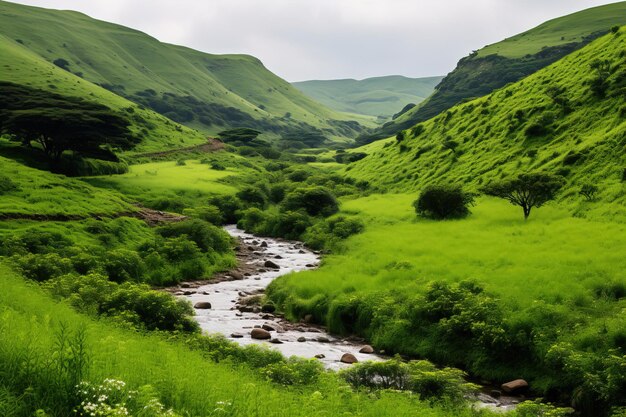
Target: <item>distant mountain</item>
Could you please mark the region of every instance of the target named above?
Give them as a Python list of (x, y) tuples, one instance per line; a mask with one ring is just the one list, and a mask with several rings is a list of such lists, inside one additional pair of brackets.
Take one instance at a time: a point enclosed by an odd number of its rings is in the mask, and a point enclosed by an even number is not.
[[(212, 55), (187, 48), (163, 43), (141, 32), (121, 26), (93, 19), (79, 12), (51, 10), (14, 4), (0, 1), (0, 35), (18, 45), (32, 54), (92, 84), (98, 85), (120, 96), (149, 108), (175, 121), (208, 133), (215, 133), (231, 127), (249, 127), (276, 134), (304, 130), (319, 130), (330, 136), (355, 137), (363, 128), (350, 116), (334, 111), (310, 99), (284, 80), (267, 70), (257, 58), (244, 55)], [(0, 78), (6, 81), (17, 75), (2, 71)]]
[(333, 109), (338, 111), (371, 116), (389, 118), (398, 113), (409, 104), (418, 104), (433, 93), (435, 87), (444, 77), (411, 78), (400, 76), (384, 76), (358, 80), (351, 79), (331, 80), (318, 80), (306, 81), (291, 83), (297, 88), (313, 99)]
[(549, 21), (533, 29), (479, 50), (460, 60), (455, 70), (448, 74), (439, 85), (433, 95), (416, 107), (371, 133), (364, 134), (358, 141), (362, 144), (388, 137), (415, 124), (429, 119), (465, 100), (483, 96), (509, 83), (517, 81), (555, 62), (609, 31), (612, 26), (626, 24), (626, 1), (589, 9)]
[(408, 192), (418, 190), (429, 184), (443, 183), (458, 184), (470, 189), (477, 189), (490, 182), (525, 172), (543, 171), (561, 175), (568, 181), (564, 198), (577, 197), (583, 184), (593, 184), (599, 187), (598, 198), (614, 206), (604, 205), (603, 209), (624, 213), (626, 174), (626, 103), (626, 30), (625, 26), (526, 78), (481, 98), (452, 107), (443, 114), (405, 130), (402, 136), (369, 144), (357, 150), (369, 155), (350, 165), (347, 174), (359, 180), (366, 180), (383, 190)]

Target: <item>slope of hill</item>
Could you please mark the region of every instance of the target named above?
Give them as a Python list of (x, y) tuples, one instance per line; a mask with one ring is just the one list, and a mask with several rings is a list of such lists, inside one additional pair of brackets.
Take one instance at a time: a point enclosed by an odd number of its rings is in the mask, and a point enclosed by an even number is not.
[(0, 80), (20, 84), (61, 94), (67, 96), (83, 98), (88, 101), (102, 104), (119, 113), (126, 114), (132, 123), (132, 132), (144, 139), (136, 150), (164, 149), (196, 144), (204, 142), (204, 135), (192, 129), (180, 125), (148, 109), (143, 108), (130, 101), (87, 81), (48, 62), (19, 43), (0, 34), (0, 61), (2, 65), (0, 72)]
[(408, 104), (418, 104), (432, 94), (436, 85), (441, 81), (442, 77), (410, 78), (399, 76), (384, 76), (358, 80), (351, 79), (333, 80), (314, 80), (291, 83), (297, 88), (313, 99), (335, 110), (345, 112), (379, 117), (388, 118), (399, 112)]
[(465, 100), (483, 96), (509, 83), (517, 81), (551, 64), (570, 53), (582, 47), (599, 36), (608, 32), (612, 26), (626, 24), (626, 2), (619, 2), (586, 10), (549, 21), (531, 30), (479, 50), (460, 60), (455, 70), (448, 74), (438, 86), (435, 93), (417, 107), (372, 133), (366, 133), (358, 141), (363, 144), (390, 136), (417, 123), (427, 120)]
[(243, 55), (210, 55), (179, 46), (165, 44), (141, 32), (113, 24), (96, 20), (77, 12), (51, 10), (0, 2), (0, 33), (13, 40), (40, 57), (92, 83), (97, 84), (119, 95), (149, 107), (175, 121), (213, 133), (228, 127), (244, 126), (274, 131), (305, 128), (326, 130), (330, 134), (353, 136), (362, 129), (352, 118), (329, 109), (305, 96), (295, 88), (266, 69), (258, 59)]
[(400, 190), (416, 190), (429, 183), (446, 182), (461, 184), (475, 188), (488, 181), (523, 171), (544, 170), (565, 176), (569, 184), (567, 195), (575, 194), (583, 182), (602, 184), (601, 198), (606, 201), (624, 201), (624, 178), (626, 135), (626, 61), (624, 53), (626, 35), (623, 29), (606, 36), (525, 79), (484, 97), (452, 108), (446, 112), (405, 132), (405, 139), (400, 142), (395, 139), (377, 142), (360, 149), (370, 155), (348, 167), (349, 175), (369, 181), (383, 189)]

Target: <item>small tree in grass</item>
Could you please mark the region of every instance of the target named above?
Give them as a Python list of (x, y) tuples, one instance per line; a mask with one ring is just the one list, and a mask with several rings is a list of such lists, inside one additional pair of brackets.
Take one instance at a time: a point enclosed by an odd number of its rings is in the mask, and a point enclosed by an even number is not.
[(421, 216), (439, 220), (453, 218), (461, 218), (470, 214), (469, 206), (473, 205), (474, 199), (474, 195), (463, 191), (460, 187), (447, 185), (431, 185), (424, 189), (417, 200), (413, 204), (417, 214)]
[(564, 184), (564, 179), (560, 176), (554, 175), (547, 173), (528, 173), (521, 174), (516, 178), (493, 183), (483, 188), (483, 192), (488, 195), (505, 199), (514, 205), (522, 207), (525, 220), (529, 217), (532, 207), (538, 208), (547, 202), (555, 198), (556, 193), (561, 189)]
[(585, 197), (587, 201), (592, 201), (595, 199), (599, 189), (596, 185), (590, 184), (584, 184), (581, 188), (581, 189), (579, 193), (580, 194)]

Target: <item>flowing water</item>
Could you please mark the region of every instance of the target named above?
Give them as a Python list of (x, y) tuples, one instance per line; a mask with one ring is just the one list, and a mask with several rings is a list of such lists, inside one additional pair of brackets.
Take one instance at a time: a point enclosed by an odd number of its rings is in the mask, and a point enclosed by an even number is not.
[[(269, 238), (260, 238), (242, 231), (233, 226), (226, 226), (225, 230), (232, 236), (238, 239), (241, 246), (247, 249), (249, 254), (243, 261), (250, 272), (235, 279), (200, 286), (184, 295), (178, 294), (187, 298), (195, 305), (200, 302), (210, 302), (211, 309), (196, 308), (196, 319), (206, 333), (220, 333), (241, 345), (260, 344), (277, 350), (287, 357), (294, 355), (306, 358), (318, 357), (327, 369), (337, 370), (350, 365), (340, 362), (341, 357), (346, 353), (352, 353), (359, 361), (374, 360), (386, 360), (382, 355), (358, 353), (366, 345), (353, 338), (342, 338), (327, 333), (323, 327), (305, 323), (290, 323), (275, 315), (261, 312), (258, 307), (253, 311), (240, 311), (254, 308), (242, 308), (241, 300), (264, 292), (266, 287), (275, 279), (289, 273), (313, 269), (319, 266), (320, 256), (304, 247), (301, 243)], [(477, 406), (504, 411), (512, 409), (517, 401), (516, 397), (503, 397), (495, 399), (483, 391), (477, 394)], [(251, 334), (253, 328), (264, 326), (277, 329), (270, 332), (273, 341), (252, 339)], [(270, 261), (277, 265), (278, 269), (265, 266), (266, 261)]]

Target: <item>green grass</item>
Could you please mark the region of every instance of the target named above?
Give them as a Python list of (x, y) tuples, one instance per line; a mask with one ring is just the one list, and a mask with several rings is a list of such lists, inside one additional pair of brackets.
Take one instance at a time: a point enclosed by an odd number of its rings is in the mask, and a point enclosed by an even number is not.
[[(152, 89), (160, 96), (166, 92), (180, 97), (191, 96), (206, 104), (234, 108), (257, 120), (263, 120), (275, 125), (296, 126), (300, 121), (317, 128), (333, 129), (328, 120), (352, 120), (353, 118), (330, 109), (308, 98), (288, 83), (266, 69), (257, 58), (244, 55), (212, 55), (179, 46), (165, 44), (148, 35), (129, 28), (93, 19), (78, 12), (50, 10), (14, 4), (2, 1), (0, 5), (0, 23), (6, 37), (0, 49), (16, 48), (34, 58), (49, 63), (61, 57), (69, 62), (68, 71), (81, 74), (84, 83), (105, 85), (122, 96), (135, 97), (141, 91)], [(225, 129), (224, 125), (203, 125), (197, 118), (185, 123), (213, 134)], [(227, 120), (227, 126), (237, 127), (237, 120)], [(290, 120), (283, 119), (286, 113), (291, 113)], [(372, 124), (364, 117), (360, 122)], [(51, 66), (37, 65), (50, 70)], [(163, 109), (161, 113), (167, 113), (170, 109)]]
[(0, 157), (0, 175), (4, 178), (8, 178), (17, 185), (18, 189), (2, 194), (0, 201), (0, 216), (38, 215), (47, 216), (86, 217), (96, 215), (105, 216), (131, 212), (136, 209), (131, 205), (119, 194), (90, 186), (81, 181), (27, 167), (4, 157)]
[[(79, 97), (102, 104), (118, 112), (126, 114), (132, 122), (131, 127), (133, 132), (143, 138), (142, 143), (136, 147), (135, 152), (146, 152), (194, 145), (204, 142), (204, 136), (198, 132), (179, 125), (152, 111), (142, 109), (135, 104), (90, 82), (57, 67), (23, 45), (7, 37), (6, 32), (0, 35), (0, 60), (3, 64), (0, 78), (4, 81), (27, 85), (65, 95)], [(130, 116), (126, 109), (132, 109), (133, 113)], [(0, 2), (0, 8), (7, 4)]]
[(339, 111), (372, 116), (379, 116), (388, 118), (399, 112), (403, 107), (410, 103), (418, 104), (433, 92), (436, 85), (441, 81), (442, 77), (433, 77), (412, 79), (400, 76), (387, 76), (358, 80), (351, 79), (337, 80), (315, 80), (292, 83), (293, 85), (312, 98), (329, 107)]
[(58, 389), (71, 381), (71, 374), (59, 370), (65, 356), (55, 347), (62, 324), (71, 338), (81, 329), (85, 331), (85, 342), (87, 362), (82, 379), (98, 383), (107, 378), (121, 379), (134, 389), (147, 385), (152, 386), (155, 395), (167, 406), (184, 415), (208, 416), (222, 415), (217, 409), (222, 401), (232, 403), (227, 407), (226, 416), (320, 416), (334, 415), (383, 416), (467, 416), (476, 415), (468, 410), (447, 410), (429, 406), (414, 397), (398, 393), (388, 392), (375, 396), (354, 393), (331, 375), (324, 376), (317, 386), (289, 389), (271, 384), (245, 367), (235, 368), (226, 364), (216, 364), (176, 342), (167, 342), (165, 337), (139, 334), (79, 315), (63, 304), (54, 303), (38, 286), (28, 284), (0, 264), (0, 327), (3, 336), (0, 341), (0, 408), (7, 417), (32, 416), (36, 409), (44, 409), (51, 416), (64, 417), (67, 404), (60, 400), (71, 400), (71, 391), (58, 396)]
[[(368, 181), (383, 190), (416, 191), (431, 183), (444, 182), (461, 185), (471, 190), (479, 189), (483, 184), (522, 172), (542, 170), (565, 176), (567, 185), (560, 198), (569, 202), (572, 213), (581, 216), (591, 215), (617, 219), (624, 216), (625, 193), (622, 172), (626, 164), (624, 153), (626, 126), (624, 115), (625, 103), (622, 84), (626, 37), (623, 29), (616, 35), (610, 34), (529, 77), (480, 99), (456, 106), (444, 113), (422, 124), (423, 132), (418, 134), (409, 129), (405, 133), (406, 139), (400, 144), (394, 138), (374, 143), (357, 150), (368, 153), (369, 156), (347, 167), (346, 172), (349, 176)], [(595, 98), (588, 84), (596, 74), (589, 66), (595, 59), (608, 60), (615, 70), (607, 82), (610, 87), (605, 98)], [(600, 187), (599, 199), (603, 204), (586, 204), (577, 193), (585, 182), (592, 182)], [(549, 88), (564, 88), (564, 96), (569, 102), (569, 110), (564, 109), (549, 97)], [(525, 133), (532, 125), (541, 125), (546, 131), (535, 136)], [(454, 141), (457, 145), (453, 151), (442, 146), (448, 141)]]
[[(555, 343), (571, 343), (575, 350), (595, 352), (603, 356), (613, 347), (626, 324), (626, 299), (617, 300), (600, 295), (607, 288), (625, 288), (626, 225), (605, 220), (596, 221), (571, 217), (567, 210), (552, 204), (537, 210), (526, 223), (519, 208), (491, 198), (480, 198), (469, 219), (453, 221), (436, 221), (417, 219), (411, 204), (416, 194), (385, 194), (343, 202), (341, 214), (357, 217), (366, 225), (364, 233), (348, 238), (341, 253), (325, 256), (320, 270), (282, 276), (270, 286), (269, 295), (295, 320), (312, 313), (316, 319), (338, 332), (356, 332), (365, 336), (379, 348), (426, 358), (445, 364), (464, 367), (476, 375), (499, 382), (512, 378), (526, 377), (537, 392), (557, 385), (564, 372), (546, 365), (546, 351)], [(422, 298), (433, 282), (459, 283), (463, 281), (475, 281), (498, 303), (488, 314), (497, 318), (500, 310), (506, 327), (529, 333), (533, 355), (529, 360), (521, 347), (515, 355), (507, 351), (508, 342), (502, 342), (483, 356), (474, 339), (442, 339), (438, 330), (421, 326), (412, 312), (424, 302)], [(476, 324), (484, 319), (475, 318)]]
[(478, 55), (483, 57), (492, 54), (496, 54), (511, 58), (519, 58), (529, 54), (535, 54), (545, 47), (557, 46), (573, 42), (583, 42), (584, 37), (598, 31), (607, 31), (614, 25), (623, 25), (626, 12), (626, 2), (622, 2), (595, 7), (545, 22), (537, 27), (494, 44), (486, 46), (478, 51)]

